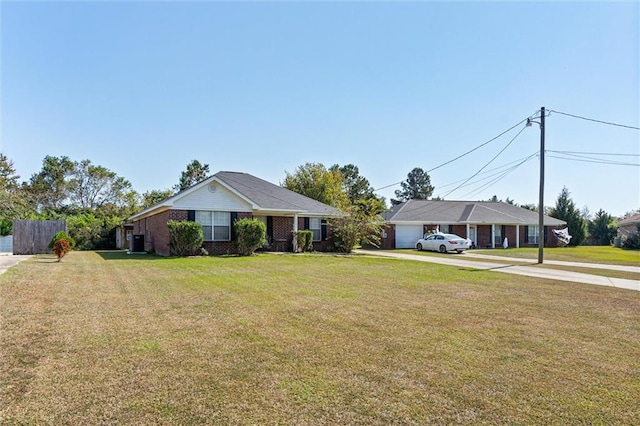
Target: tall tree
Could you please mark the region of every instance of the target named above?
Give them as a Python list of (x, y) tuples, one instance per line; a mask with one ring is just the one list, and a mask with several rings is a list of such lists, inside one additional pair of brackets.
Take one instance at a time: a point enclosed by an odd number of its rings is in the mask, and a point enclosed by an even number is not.
[(142, 194), (142, 200), (141, 209), (145, 209), (159, 203), (164, 200), (174, 195), (174, 191), (170, 189), (163, 190), (154, 190), (148, 191)]
[(178, 192), (186, 189), (204, 180), (208, 177), (210, 172), (209, 165), (201, 163), (197, 160), (192, 160), (192, 162), (188, 164), (186, 170), (181, 173), (180, 179), (178, 184), (173, 187)]
[(19, 218), (27, 215), (29, 211), (29, 205), (21, 187), (18, 184), (19, 175), (15, 174), (17, 173), (12, 161), (8, 159), (5, 155), (0, 153), (0, 235), (11, 235), (13, 219)]
[(386, 204), (384, 198), (376, 195), (373, 188), (365, 177), (360, 174), (358, 167), (352, 164), (348, 164), (341, 167), (336, 163), (328, 170), (333, 173), (339, 172), (342, 177), (342, 189), (348, 199), (350, 205), (359, 210), (366, 215), (375, 215), (379, 214), (386, 209)]
[(557, 199), (554, 207), (549, 211), (549, 215), (556, 218), (567, 222), (568, 231), (572, 238), (569, 245), (574, 246), (580, 245), (584, 240), (586, 236), (585, 223), (580, 211), (570, 197), (570, 193), (566, 187), (563, 188)]
[(307, 163), (297, 168), (292, 174), (285, 172), (286, 176), (281, 186), (293, 191), (329, 205), (340, 208), (348, 204), (348, 198), (344, 192), (342, 186), (342, 174), (337, 170), (328, 170), (322, 163)]
[(74, 173), (74, 163), (66, 156), (58, 157), (46, 156), (43, 161), (42, 170), (38, 173), (31, 176), (30, 182), (28, 187), (37, 209), (41, 211), (56, 211), (60, 209), (67, 198), (67, 194), (70, 176)]
[(13, 161), (9, 160), (8, 157), (1, 153), (0, 154), (0, 191), (17, 189), (18, 185), (18, 180), (20, 176), (16, 174), (16, 169), (15, 169)]
[(432, 196), (434, 188), (431, 184), (429, 175), (420, 168), (416, 167), (407, 174), (407, 179), (400, 184), (402, 189), (394, 191), (397, 198), (391, 200), (392, 204), (396, 204), (413, 199), (421, 200), (425, 200)]
[(601, 209), (596, 212), (592, 220), (588, 221), (588, 228), (590, 236), (596, 241), (598, 245), (610, 245), (612, 240), (616, 236), (617, 230), (614, 218), (610, 215)]
[(126, 206), (129, 201), (128, 195), (132, 190), (131, 183), (122, 177), (120, 177), (114, 172), (102, 166), (92, 164), (90, 160), (84, 160), (75, 164), (73, 177), (69, 183), (69, 197), (72, 205), (83, 210), (95, 210), (108, 206), (117, 208)]

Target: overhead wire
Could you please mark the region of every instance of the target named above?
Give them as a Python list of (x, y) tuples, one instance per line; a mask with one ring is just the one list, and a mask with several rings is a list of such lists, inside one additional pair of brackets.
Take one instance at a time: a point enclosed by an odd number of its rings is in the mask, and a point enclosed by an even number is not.
[[(518, 159), (494, 168), (482, 172), (478, 175), (483, 175), (497, 170), (501, 170), (497, 172), (492, 174), (477, 180), (477, 181), (463, 186), (467, 186), (480, 181), (485, 180), (504, 172), (504, 170), (499, 169), (505, 169), (513, 164), (528, 160), (538, 155), (538, 151), (536, 150), (531, 154), (527, 156)], [(454, 185), (465, 180), (466, 179), (461, 179), (444, 185), (440, 185), (439, 188), (443, 188)]]
[(633, 154), (611, 153), (592, 152), (570, 151), (564, 151), (550, 150), (546, 150), (546, 152), (549, 152), (563, 154), (581, 154), (592, 155), (613, 156), (621, 156), (640, 157), (640, 154)]
[[(464, 153), (452, 159), (441, 164), (426, 171), (426, 174), (436, 170), (457, 160), (465, 156), (494, 141), (527, 121), (531, 117), (528, 117), (520, 121), (503, 132), (487, 141)], [(381, 187), (374, 190), (376, 192), (399, 184), (405, 181), (403, 180), (398, 182)]]
[(637, 130), (640, 130), (640, 127), (633, 126), (616, 123), (595, 119), (577, 115), (559, 111), (550, 109), (548, 111), (550, 112), (567, 116), (580, 119), (599, 123), (608, 125)]
[(471, 194), (475, 194), (484, 190), (490, 187), (517, 169), (525, 163), (529, 161), (534, 158), (540, 155), (536, 152), (526, 158), (518, 164), (511, 167), (511, 168), (504, 171), (499, 176), (488, 182), (461, 196), (463, 198), (470, 196)]
[(640, 167), (640, 164), (634, 163), (629, 163), (617, 162), (605, 160), (598, 159), (580, 158), (570, 158), (552, 155), (547, 155), (548, 158), (553, 158), (571, 161), (585, 162), (589, 163), (604, 164), (610, 165), (627, 166)]
[(474, 174), (468, 178), (460, 185), (443, 195), (443, 198), (447, 196), (458, 189), (467, 182), (476, 176), (490, 164), (510, 146), (515, 140), (527, 127), (523, 127), (497, 154), (482, 167)]

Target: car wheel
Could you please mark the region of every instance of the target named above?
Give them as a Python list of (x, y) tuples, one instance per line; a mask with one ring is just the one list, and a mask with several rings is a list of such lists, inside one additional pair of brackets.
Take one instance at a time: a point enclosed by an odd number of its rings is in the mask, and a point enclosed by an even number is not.
[(416, 247), (418, 251), (422, 251), (422, 244), (420, 243), (418, 243)]
[(447, 250), (446, 249), (445, 245), (440, 245), (439, 250), (440, 253), (446, 253)]

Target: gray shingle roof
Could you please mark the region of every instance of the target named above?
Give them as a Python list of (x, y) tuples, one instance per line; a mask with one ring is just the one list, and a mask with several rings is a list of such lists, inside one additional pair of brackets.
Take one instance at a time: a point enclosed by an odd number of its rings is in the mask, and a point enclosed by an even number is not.
[(339, 211), (333, 207), (251, 175), (246, 173), (237, 172), (221, 171), (213, 176), (226, 184), (240, 194), (250, 200), (261, 209), (266, 210), (282, 210), (303, 211), (310, 214), (331, 216), (339, 213)]
[[(502, 202), (454, 201), (411, 200), (395, 206), (384, 214), (385, 220), (395, 223), (408, 222), (438, 223), (449, 224), (478, 224), (482, 223), (491, 224), (510, 224), (533, 225), (538, 224), (538, 213), (526, 209)], [(544, 226), (558, 226), (566, 224), (566, 222), (544, 215)]]

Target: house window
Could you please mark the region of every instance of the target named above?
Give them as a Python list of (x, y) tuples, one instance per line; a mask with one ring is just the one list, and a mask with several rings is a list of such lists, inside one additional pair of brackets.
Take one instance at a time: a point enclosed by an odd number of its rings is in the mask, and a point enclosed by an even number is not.
[(439, 228), (440, 232), (446, 234), (451, 232), (450, 225), (446, 224), (442, 225), (439, 225)]
[(319, 218), (309, 218), (309, 228), (313, 233), (313, 241), (321, 241), (321, 234), (322, 236), (321, 227), (321, 219)]
[(201, 224), (203, 231), (203, 236), (205, 241), (230, 241), (230, 212), (220, 212), (216, 211), (212, 212), (208, 211), (195, 211), (195, 221)]
[(500, 226), (494, 226), (494, 243), (496, 246), (500, 246), (503, 244), (502, 235), (502, 227)]
[(527, 237), (527, 242), (530, 244), (538, 244), (539, 233), (538, 229), (540, 228), (536, 225), (530, 225), (528, 226)]

